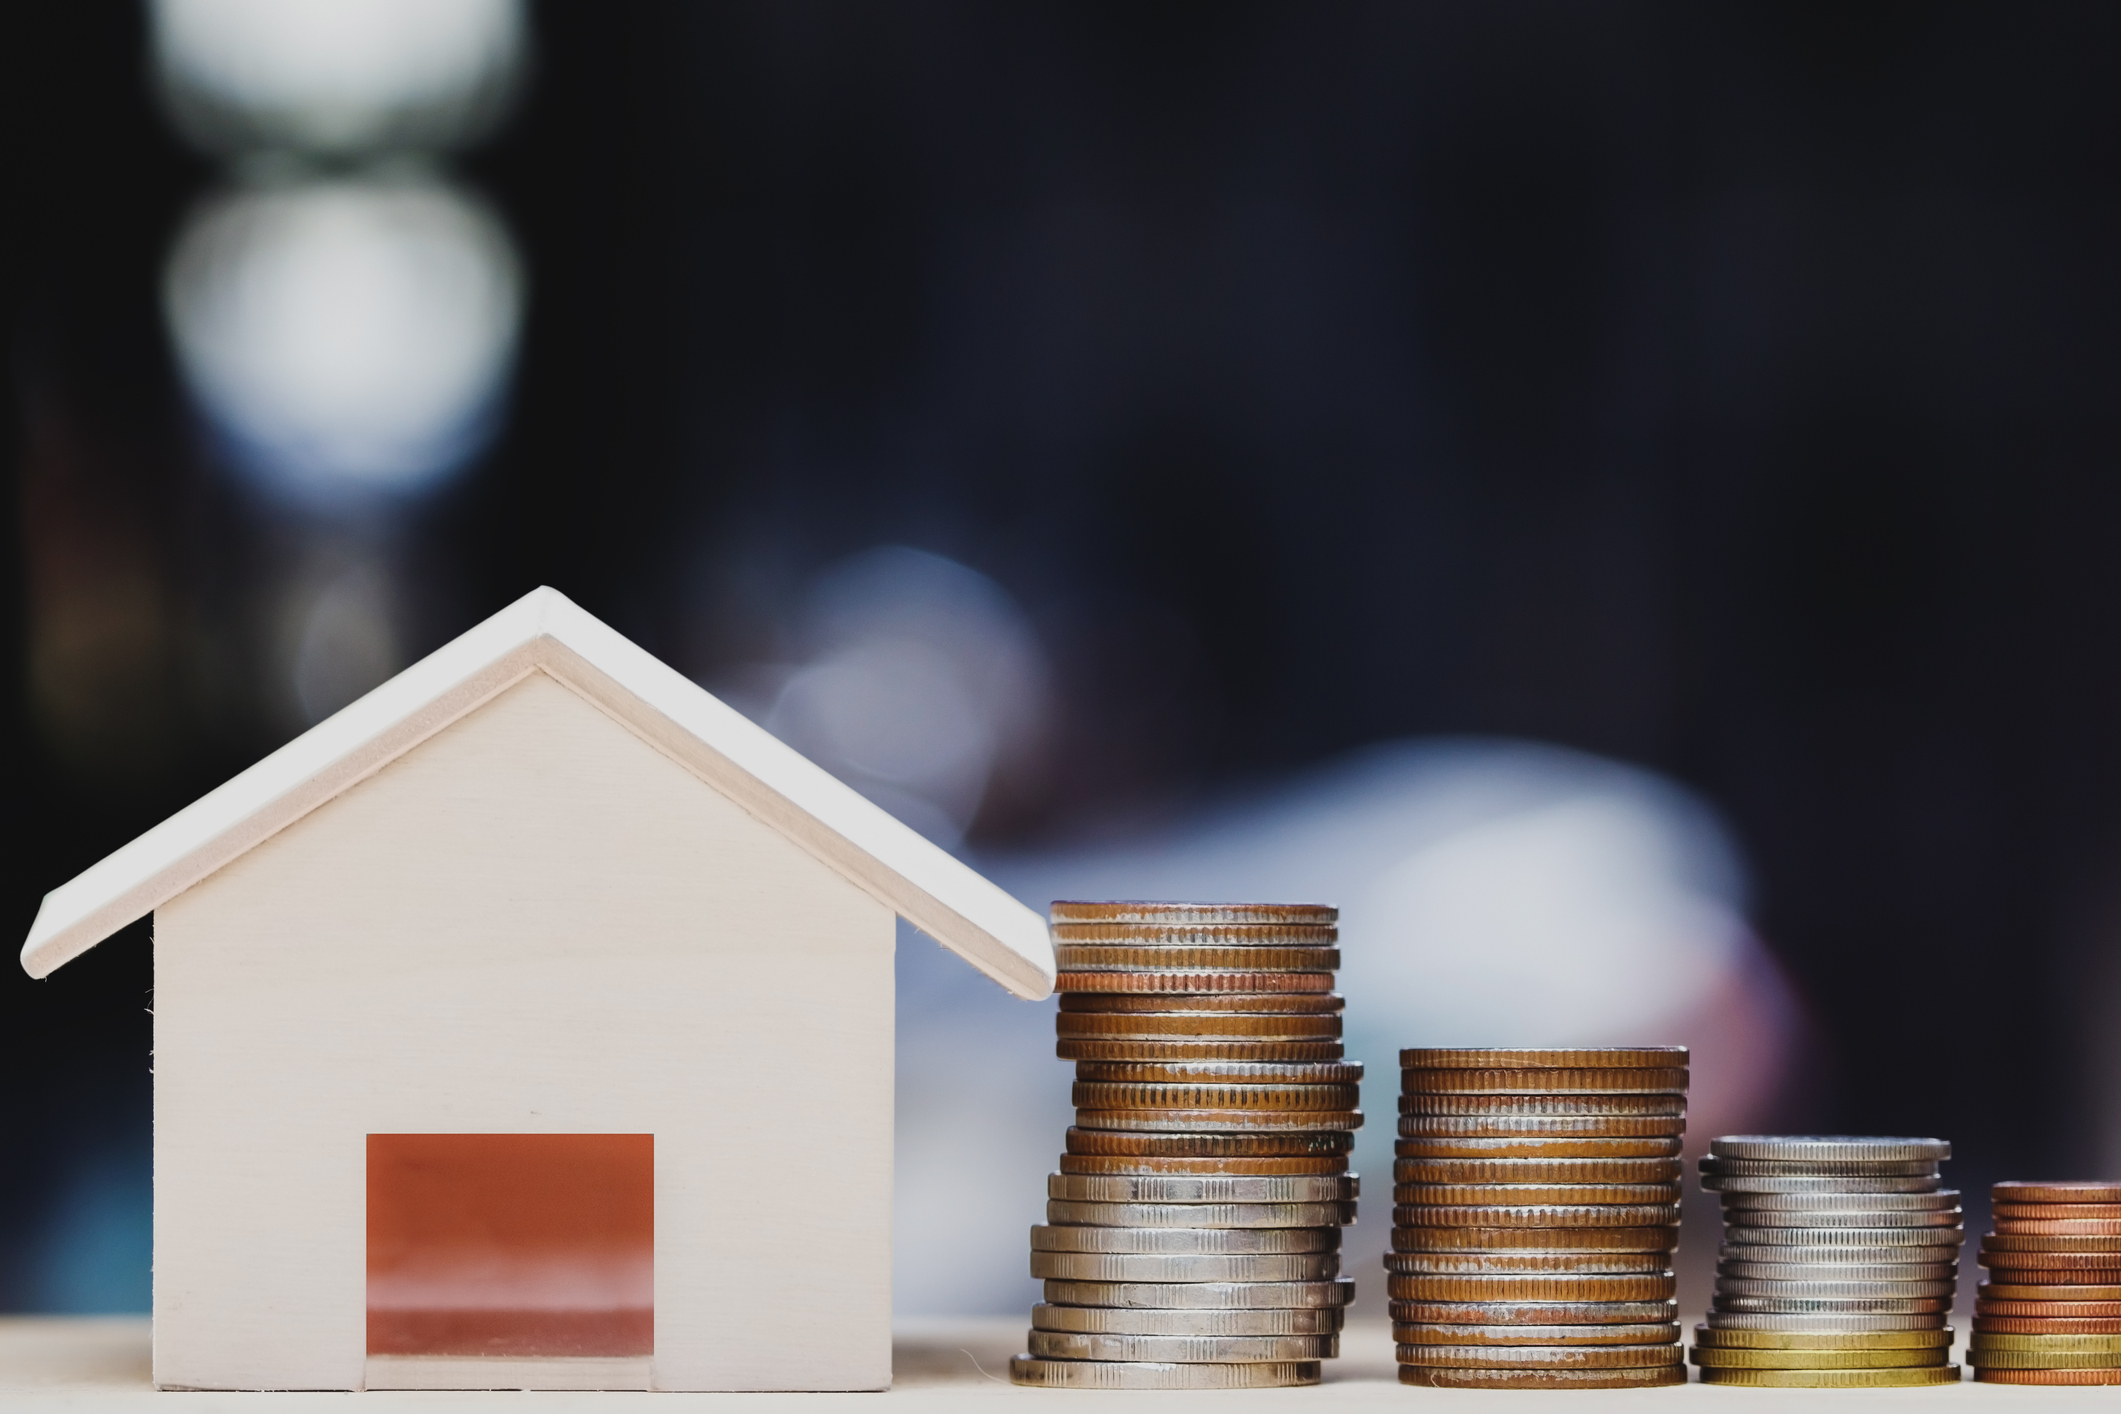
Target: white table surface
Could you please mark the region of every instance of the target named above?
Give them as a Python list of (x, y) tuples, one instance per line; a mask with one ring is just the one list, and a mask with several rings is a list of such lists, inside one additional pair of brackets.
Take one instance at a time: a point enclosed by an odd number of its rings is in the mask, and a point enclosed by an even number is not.
[(150, 1387), (148, 1323), (144, 1318), (0, 1317), (0, 1414), (91, 1414), (156, 1406), (200, 1413), (223, 1410), (347, 1411), (350, 1397), (367, 1409), (409, 1410), (535, 1400), (542, 1414), (569, 1414), (589, 1406), (650, 1399), (660, 1406), (770, 1409), (781, 1414), (868, 1404), (962, 1410), (1026, 1401), (1093, 1403), (1116, 1414), (1189, 1400), (1240, 1403), (1263, 1414), (1286, 1409), (1496, 1409), (1563, 1404), (1583, 1414), (1617, 1414), (1624, 1409), (1694, 1414), (1696, 1405), (1763, 1413), (1849, 1404), (1994, 1410), (2121, 1409), (2121, 1387), (2043, 1389), (1972, 1384), (1909, 1390), (1791, 1391), (1717, 1388), (1699, 1385), (1630, 1391), (1444, 1391), (1409, 1388), (1396, 1383), (1389, 1329), (1383, 1322), (1355, 1323), (1344, 1337), (1342, 1359), (1326, 1362), (1326, 1384), (1311, 1388), (1215, 1393), (1076, 1392), (1023, 1389), (1006, 1383), (1007, 1359), (1023, 1346), (1024, 1320), (904, 1321), (895, 1339), (895, 1385), (886, 1394), (645, 1394), (458, 1392), (277, 1393), (157, 1392)]

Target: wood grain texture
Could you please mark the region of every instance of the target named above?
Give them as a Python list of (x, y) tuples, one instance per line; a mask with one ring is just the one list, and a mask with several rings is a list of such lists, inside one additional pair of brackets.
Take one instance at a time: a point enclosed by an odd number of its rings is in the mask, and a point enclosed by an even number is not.
[(161, 906), (156, 912), (155, 1375), (158, 1385), (210, 1388), (358, 1388), (364, 1377), (364, 1155), (368, 1133), (652, 1132), (656, 1161), (654, 1386), (664, 1389), (876, 1389), (889, 1383), (893, 910), (551, 675), (536, 671)]

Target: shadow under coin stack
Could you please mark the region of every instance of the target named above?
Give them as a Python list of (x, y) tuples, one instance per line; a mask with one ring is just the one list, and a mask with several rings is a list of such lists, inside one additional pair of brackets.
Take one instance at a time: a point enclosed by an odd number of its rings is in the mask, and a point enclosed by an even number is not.
[(1339, 1274), (1340, 1227), (1354, 1220), (1357, 1178), (1348, 1172), (1362, 1067), (1343, 1061), (1341, 998), (1331, 991), (1338, 962), (1336, 909), (1318, 906), (1060, 902), (1050, 912), (1059, 969), (1058, 1055), (1077, 1063), (1076, 1121), (1049, 1187), (1047, 1224), (1032, 1228), (1031, 1274), (1044, 1279), (1044, 1301), (1033, 1310), (1028, 1353), (1010, 1361), (1015, 1383), (1047, 1387), (1111, 1389), (1230, 1389), (1315, 1384), (1324, 1358), (1334, 1357), (1353, 1283)]
[(1967, 1359), (1978, 1382), (2023, 1385), (2121, 1385), (2121, 1182), (2081, 1182), (2003, 1182), (1991, 1186), (1994, 1231), (1983, 1239), (1978, 1260), (1989, 1269), (1988, 1279), (1980, 1286)]
[(1952, 1333), (1945, 1323), (1952, 1303), (1964, 1227), (1958, 1192), (1942, 1188), (1938, 1165), (1951, 1154), (1947, 1142), (1925, 1138), (1811, 1136), (1729, 1136), (1713, 1140), (1701, 1164), (1703, 1186), (1722, 1198), (1724, 1228), (1712, 1309), (1697, 1333), (1693, 1357), (1704, 1383), (1765, 1387), (1838, 1388), (1926, 1385), (1957, 1382), (1961, 1371), (1949, 1361)]
[(1416, 1049), (1401, 1051), (1403, 1088), (1395, 1167), (1393, 1251), (1385, 1257), (1400, 1380), (1413, 1385), (1461, 1388), (1612, 1388), (1685, 1383), (1671, 1262), (1680, 1220), (1680, 1159), (1688, 1078), (1685, 1047), (1572, 1050)]

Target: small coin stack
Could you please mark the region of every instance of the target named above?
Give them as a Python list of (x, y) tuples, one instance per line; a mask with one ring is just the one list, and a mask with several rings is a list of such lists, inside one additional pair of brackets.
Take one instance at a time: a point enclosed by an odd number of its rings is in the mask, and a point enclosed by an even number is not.
[(1442, 1048), (1403, 1050), (1392, 1252), (1384, 1258), (1402, 1383), (1461, 1388), (1611, 1388), (1685, 1383), (1670, 1256), (1677, 1246), (1688, 1052), (1682, 1047), (1553, 1050)]
[(1227, 1389), (1316, 1384), (1325, 1358), (1334, 1357), (1353, 1283), (1339, 1274), (1340, 1228), (1354, 1220), (1358, 1178), (1349, 1172), (1362, 1066), (1343, 1061), (1341, 999), (1332, 989), (1337, 962), (1337, 909), (1319, 906), (1059, 902), (1050, 914), (1059, 970), (1058, 1055), (1077, 1064), (1076, 1121), (1049, 1187), (1048, 1222), (1031, 1230), (1031, 1275), (1044, 1279), (1044, 1301), (1033, 1309), (1028, 1352), (1010, 1361), (1015, 1383), (1046, 1387), (1116, 1389)]
[(1979, 1289), (1968, 1358), (1979, 1382), (2025, 1385), (2121, 1385), (2121, 1182), (2080, 1182), (2003, 1182), (1991, 1187), (1994, 1230), (1982, 1240), (1979, 1262), (1990, 1270)]
[(1957, 1191), (1942, 1189), (1938, 1165), (1951, 1154), (1947, 1142), (1925, 1138), (1814, 1136), (1728, 1136), (1714, 1140), (1701, 1164), (1703, 1186), (1722, 1198), (1724, 1227), (1712, 1308), (1697, 1334), (1692, 1357), (1705, 1383), (1766, 1387), (1845, 1388), (1956, 1383), (1960, 1372), (1949, 1360), (1952, 1332), (1945, 1324), (1956, 1286), (1957, 1260), (1965, 1229)]

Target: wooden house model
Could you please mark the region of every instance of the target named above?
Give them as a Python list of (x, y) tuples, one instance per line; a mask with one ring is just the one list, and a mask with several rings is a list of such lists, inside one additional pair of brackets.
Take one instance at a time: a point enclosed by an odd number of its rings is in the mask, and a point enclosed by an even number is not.
[(445, 1388), (874, 1389), (889, 1385), (895, 916), (905, 918), (1021, 998), (1050, 992), (1054, 957), (1040, 917), (552, 589), (539, 589), (394, 678), (46, 897), (21, 958), (40, 977), (149, 912), (154, 914), (154, 1382), (165, 1389)]

